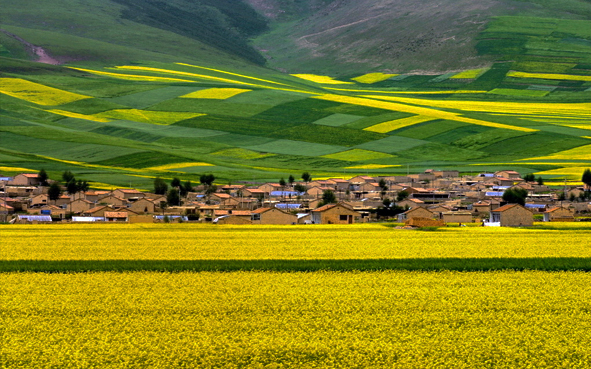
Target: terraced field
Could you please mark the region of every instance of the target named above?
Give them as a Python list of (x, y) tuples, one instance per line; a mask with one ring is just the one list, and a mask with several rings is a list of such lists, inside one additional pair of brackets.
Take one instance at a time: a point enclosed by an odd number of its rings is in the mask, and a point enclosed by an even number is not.
[[(67, 169), (82, 173), (92, 180), (120, 177), (126, 182), (114, 180), (116, 185), (133, 184), (149, 188), (151, 176), (196, 178), (204, 171), (213, 171), (223, 180), (263, 179), (272, 180), (293, 173), (312, 172), (315, 177), (353, 175), (359, 173), (398, 173), (413, 169), (465, 167), (476, 163), (475, 170), (491, 170), (508, 166), (523, 172), (536, 172), (552, 178), (577, 179), (578, 173), (559, 169), (583, 167), (591, 158), (586, 146), (591, 144), (591, 103), (585, 102), (591, 82), (585, 80), (591, 73), (578, 64), (544, 64), (546, 69), (561, 71), (552, 75), (565, 83), (577, 79), (579, 87), (547, 89), (543, 96), (518, 94), (499, 94), (492, 89), (486, 92), (472, 87), (496, 69), (468, 71), (451, 76), (456, 89), (438, 89), (441, 78), (431, 77), (432, 85), (424, 82), (420, 88), (405, 86), (400, 76), (371, 75), (347, 80), (347, 88), (335, 88), (333, 79), (320, 76), (288, 76), (280, 74), (265, 78), (185, 63), (149, 63), (142, 66), (116, 66), (97, 68), (70, 67), (67, 75), (40, 72), (27, 75), (3, 72), (0, 84), (3, 102), (1, 131), (4, 174), (43, 168), (55, 173)], [(511, 81), (522, 78), (542, 77), (528, 72), (504, 70), (505, 90), (511, 90)], [(514, 65), (525, 70), (539, 70), (540, 66), (521, 62)], [(209, 164), (175, 168), (169, 164), (192, 162)], [(541, 91), (521, 87), (514, 91)]]

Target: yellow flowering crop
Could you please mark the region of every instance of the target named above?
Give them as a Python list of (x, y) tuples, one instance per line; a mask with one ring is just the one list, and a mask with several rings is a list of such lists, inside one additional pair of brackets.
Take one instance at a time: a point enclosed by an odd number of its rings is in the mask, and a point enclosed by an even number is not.
[(548, 80), (565, 80), (580, 81), (584, 81), (588, 82), (591, 81), (591, 76), (576, 75), (566, 74), (540, 73), (530, 73), (524, 72), (512, 71), (507, 74), (508, 77), (523, 78), (550, 79)]
[(173, 78), (152, 76), (140, 75), (127, 74), (107, 72), (74, 67), (67, 67), (69, 68), (97, 75), (106, 76), (125, 80), (138, 81), (161, 82), (195, 82), (190, 80)]
[(176, 123), (176, 122), (204, 115), (206, 114), (183, 112), (172, 112), (154, 111), (134, 109), (116, 109), (99, 113), (93, 116), (103, 119), (124, 120), (129, 120), (137, 122), (165, 125)]
[(110, 122), (111, 120), (106, 118), (102, 118), (98, 116), (94, 115), (90, 115), (75, 113), (67, 111), (56, 109), (51, 109), (49, 110), (45, 110), (48, 112), (59, 115), (63, 116), (87, 120), (99, 122)]
[(591, 367), (591, 319), (587, 295), (591, 295), (591, 274), (583, 272), (550, 273), (537, 271), (507, 272), (345, 272), (283, 273), (242, 272), (162, 273), (147, 272), (123, 273), (0, 273), (0, 318), (3, 334), (0, 356), (3, 366), (9, 368), (57, 367), (70, 368), (265, 368), (485, 368), (558, 368), (581, 369)]
[(328, 76), (322, 76), (311, 74), (290, 74), (293, 76), (309, 81), (321, 84), (353, 84), (353, 82), (348, 82), (340, 81)]
[(553, 154), (546, 156), (530, 158), (526, 159), (522, 159), (522, 161), (527, 160), (527, 161), (534, 160), (544, 160), (548, 159), (561, 160), (586, 160), (591, 161), (591, 145), (586, 145), (575, 148), (563, 151)]
[(211, 88), (197, 91), (181, 96), (183, 98), (192, 98), (213, 99), (217, 99), (224, 100), (242, 93), (253, 91), (248, 89), (228, 88)]
[(364, 164), (362, 165), (357, 165), (353, 166), (345, 167), (345, 169), (381, 169), (395, 167), (399, 167), (402, 165), (392, 165), (372, 164)]
[(478, 77), (488, 70), (488, 68), (483, 68), (481, 69), (476, 69), (464, 71), (456, 74), (449, 78), (452, 79), (474, 79)]
[(458, 114), (419, 106), (409, 105), (405, 103), (400, 103), (381, 101), (376, 99), (395, 100), (418, 100), (416, 99), (406, 99), (394, 97), (371, 95), (373, 96), (355, 97), (344, 96), (340, 95), (328, 94), (327, 95), (315, 96), (312, 98), (358, 105), (373, 107), (389, 110), (411, 113), (419, 115), (431, 117), (434, 119), (454, 120), (472, 124), (513, 130), (527, 132), (534, 132), (538, 130), (533, 129), (497, 123), (474, 119), (462, 116)]
[(286, 85), (286, 84), (273, 81), (265, 79), (258, 78), (241, 74), (225, 71), (217, 69), (209, 68), (201, 66), (194, 65), (183, 63), (175, 63), (179, 65), (185, 66), (202, 69), (216, 72), (235, 76), (248, 79), (264, 82), (281, 85)]
[(435, 120), (433, 117), (427, 116), (416, 115), (411, 117), (399, 119), (377, 124), (373, 126), (365, 128), (364, 130), (381, 133), (387, 133), (392, 131), (398, 129), (413, 125), (430, 121)]
[(37, 104), (47, 106), (52, 106), (65, 104), (76, 101), (92, 98), (92, 97), (62, 90), (18, 78), (0, 78), (0, 93), (1, 93)]
[(399, 75), (400, 74), (394, 74), (374, 73), (370, 73), (363, 75), (353, 78), (351, 79), (360, 83), (369, 84), (380, 82)]

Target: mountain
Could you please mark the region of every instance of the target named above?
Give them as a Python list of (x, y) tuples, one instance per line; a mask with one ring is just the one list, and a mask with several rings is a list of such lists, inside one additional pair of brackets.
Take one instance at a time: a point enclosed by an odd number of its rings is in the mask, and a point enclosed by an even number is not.
[(318, 177), (372, 174), (394, 175), (434, 168), (454, 168), (466, 173), (509, 168), (550, 178), (577, 180), (591, 158), (591, 102), (591, 2), (579, 0), (562, 1), (437, 1), (219, 0), (141, 0), (72, 0), (18, 1), (0, 1), (0, 175), (45, 169), (55, 178), (68, 169), (97, 187), (128, 186), (150, 188), (154, 177), (189, 179), (196, 183), (202, 173), (214, 173), (221, 181), (276, 180), (307, 171)]

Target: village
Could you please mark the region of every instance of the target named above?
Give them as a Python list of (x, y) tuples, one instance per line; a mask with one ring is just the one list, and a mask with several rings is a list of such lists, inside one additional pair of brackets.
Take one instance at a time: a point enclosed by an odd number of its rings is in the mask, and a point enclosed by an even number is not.
[[(278, 183), (214, 185), (210, 182), (188, 187), (178, 199), (171, 201), (170, 196), (126, 188), (109, 190), (70, 190), (62, 186), (58, 197), (51, 198), (49, 191), (51, 180), (45, 183), (40, 173), (24, 173), (11, 177), (0, 177), (0, 222), (18, 224), (37, 223), (105, 222), (142, 223), (165, 222), (192, 222), (222, 224), (288, 225), (295, 224), (347, 224), (384, 221), (403, 223), (409, 227), (443, 226), (447, 224), (464, 225), (474, 223), (484, 226), (532, 226), (534, 221), (571, 221), (587, 219), (591, 212), (588, 186), (571, 186), (556, 190), (544, 185), (542, 180), (523, 179), (517, 171), (507, 170), (467, 176), (453, 170), (427, 170), (423, 173), (384, 177), (356, 176), (347, 180), (338, 178), (315, 180), (305, 176), (306, 181), (282, 180)], [(506, 201), (506, 191), (524, 194), (522, 201)]]

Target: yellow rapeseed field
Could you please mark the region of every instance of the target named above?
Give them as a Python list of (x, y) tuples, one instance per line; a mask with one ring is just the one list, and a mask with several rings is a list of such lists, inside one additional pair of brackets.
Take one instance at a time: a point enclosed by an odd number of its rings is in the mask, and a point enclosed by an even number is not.
[(416, 115), (411, 117), (399, 119), (394, 120), (377, 124), (366, 128), (364, 130), (381, 133), (387, 133), (392, 131), (398, 129), (413, 125), (430, 121), (435, 120), (433, 117), (427, 116)]
[(481, 69), (476, 69), (464, 71), (456, 74), (449, 78), (452, 79), (474, 79), (478, 77), (488, 70), (488, 68), (483, 68)]
[(0, 93), (1, 93), (37, 104), (47, 106), (53, 106), (65, 104), (76, 101), (92, 98), (92, 97), (62, 90), (18, 78), (0, 78)]
[(353, 80), (360, 83), (369, 84), (380, 82), (399, 75), (400, 74), (394, 74), (374, 73), (368, 73), (351, 79)]
[(543, 230), (479, 227), (466, 229), (456, 228), (446, 228), (438, 232), (411, 232), (370, 224), (337, 226), (333, 225), (295, 226), (218, 226), (187, 224), (166, 224), (120, 225), (108, 224), (44, 226), (15, 225), (1, 229), (3, 242), (12, 246), (1, 251), (0, 260), (17, 260), (21, 259), (44, 260), (227, 260), (239, 259), (250, 260), (283, 259), (313, 260), (319, 259), (487, 258), (591, 257), (589, 245), (590, 224), (577, 223), (587, 229), (549, 232)]
[(582, 272), (505, 272), (350, 272), (278, 273), (245, 272), (159, 273), (147, 272), (55, 274), (37, 273), (0, 273), (0, 318), (2, 329), (1, 362), (5, 368), (107, 368), (425, 368), (588, 368), (591, 364), (591, 316), (588, 297), (591, 293), (591, 274)]
[(202, 162), (187, 162), (185, 163), (179, 163), (163, 165), (146, 168), (145, 169), (147, 170), (166, 171), (185, 168), (189, 167), (200, 166), (213, 166), (213, 164)]
[(154, 111), (134, 109), (115, 109), (96, 114), (93, 116), (101, 119), (124, 120), (128, 120), (137, 122), (164, 125), (169, 125), (184, 120), (204, 115), (206, 114), (183, 112), (174, 112)]
[(530, 158), (526, 159), (522, 159), (522, 161), (541, 160), (549, 160), (547, 159), (556, 160), (587, 160), (591, 162), (591, 145), (586, 145), (575, 148), (563, 151), (553, 154), (546, 156)]
[(353, 82), (350, 82), (340, 81), (328, 76), (323, 76), (311, 74), (291, 74), (292, 76), (309, 81), (321, 84), (353, 84)]
[(371, 160), (387, 158), (391, 158), (395, 157), (394, 155), (378, 152), (368, 150), (358, 149), (353, 149), (344, 151), (332, 154), (328, 154), (321, 157), (326, 158), (339, 160), (356, 161)]
[(117, 73), (108, 72), (74, 67), (67, 67), (69, 68), (97, 75), (110, 77), (125, 80), (138, 81), (161, 82), (195, 82), (191, 80), (173, 78), (142, 75), (138, 75)]
[(228, 88), (211, 88), (197, 91), (181, 96), (183, 98), (192, 98), (213, 99), (217, 99), (224, 100), (242, 93), (248, 92), (253, 90), (248, 89)]
[(563, 80), (580, 81), (584, 81), (588, 82), (591, 81), (591, 76), (576, 75), (568, 74), (539, 73), (532, 73), (524, 72), (512, 71), (507, 74), (508, 77), (523, 78), (531, 78), (553, 80)]
[[(331, 94), (316, 96), (312, 97), (318, 99), (379, 108), (389, 110), (410, 113), (418, 115), (427, 116), (436, 119), (454, 120), (477, 125), (527, 132), (534, 132), (538, 130), (528, 128), (509, 125), (491, 122), (465, 117), (459, 114), (425, 107), (406, 104), (419, 99), (407, 99), (395, 97), (373, 95), (361, 97), (353, 97)], [(381, 101), (377, 99), (390, 100), (402, 101), (400, 102)], [(432, 101), (430, 100), (421, 100), (424, 101)]]
[(74, 118), (87, 120), (99, 122), (110, 122), (111, 120), (112, 119), (102, 118), (101, 117), (94, 115), (90, 115), (75, 113), (63, 110), (57, 109), (50, 109), (45, 111), (62, 116)]

